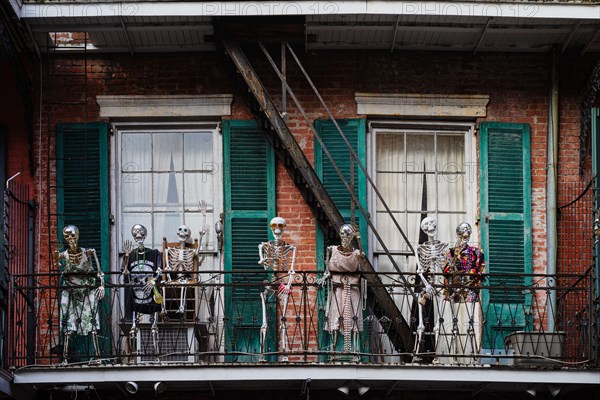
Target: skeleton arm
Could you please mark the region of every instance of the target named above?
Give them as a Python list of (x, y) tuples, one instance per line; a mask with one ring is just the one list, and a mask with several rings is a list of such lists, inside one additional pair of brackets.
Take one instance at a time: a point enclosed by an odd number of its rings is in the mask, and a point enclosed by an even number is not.
[(285, 295), (289, 295), (292, 291), (291, 286), (293, 278), (293, 275), (295, 275), (294, 267), (296, 255), (296, 246), (294, 245), (287, 245), (289, 246), (286, 252), (287, 253), (291, 248), (292, 254), (292, 258), (288, 272), (288, 279), (287, 284), (283, 285), (283, 282), (280, 286), (279, 289), (279, 293)]
[(416, 272), (417, 274), (425, 284), (425, 288), (421, 295), (422, 297), (426, 298), (430, 298), (434, 295), (435, 291), (433, 287), (425, 276), (424, 274), (429, 270), (422, 267), (421, 261), (419, 255), (419, 248), (417, 252), (416, 262), (417, 268)]
[(259, 259), (258, 264), (263, 266), (266, 271), (269, 267), (269, 265), (264, 263), (267, 259), (267, 257), (265, 257), (265, 253), (264, 248), (265, 242), (263, 242), (258, 245), (259, 255)]
[(317, 279), (317, 285), (321, 286), (325, 285), (326, 281), (331, 277), (331, 274), (329, 270), (329, 261), (331, 257), (332, 253), (332, 246), (328, 246), (326, 250), (325, 265), (325, 270), (321, 278)]
[(105, 295), (104, 274), (101, 268), (95, 249), (86, 250), (88, 256), (92, 255), (96, 265), (97, 271), (97, 276), (100, 281), (100, 286), (95, 290), (95, 294), (98, 301), (102, 300)]
[(123, 244), (123, 250), (125, 254), (124, 253), (123, 262), (122, 273), (123, 275), (127, 275), (130, 273), (128, 269), (129, 257), (131, 252), (133, 248), (133, 243), (129, 240), (125, 240)]
[[(198, 263), (200, 267), (204, 261), (206, 257), (206, 254), (204, 253), (205, 247), (208, 243), (208, 231), (204, 225), (199, 233), (199, 246), (196, 251), (196, 253), (198, 256)], [(205, 235), (206, 237), (206, 243), (202, 241)]]

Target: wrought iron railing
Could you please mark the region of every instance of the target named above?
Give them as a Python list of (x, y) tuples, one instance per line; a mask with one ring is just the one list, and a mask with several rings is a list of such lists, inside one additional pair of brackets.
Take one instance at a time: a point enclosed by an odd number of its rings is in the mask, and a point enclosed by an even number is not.
[[(155, 315), (142, 314), (137, 331), (132, 330), (132, 316), (127, 298), (131, 285), (125, 284), (121, 274), (105, 275), (106, 295), (97, 305), (90, 304), (99, 323), (98, 337), (99, 357), (94, 354), (92, 335), (72, 334), (66, 349), (63, 322), (70, 316), (80, 323), (81, 315), (63, 316), (65, 294), (74, 295), (74, 291), (94, 291), (97, 286), (64, 286), (60, 274), (14, 275), (11, 281), (11, 336), (9, 362), (12, 367), (90, 364), (97, 366), (123, 364), (240, 363), (244, 362), (293, 363), (423, 364), (427, 363), (451, 365), (481, 364), (583, 368), (595, 366), (591, 346), (594, 340), (590, 274), (555, 276), (558, 286), (546, 286), (547, 275), (522, 276), (522, 282), (533, 281), (531, 286), (505, 286), (502, 281), (521, 281), (499, 274), (478, 289), (479, 302), (459, 302), (461, 290), (473, 289), (468, 287), (444, 285), (442, 275), (437, 277), (437, 295), (424, 306), (424, 331), (421, 353), (397, 352), (387, 330), (393, 321), (384, 315), (377, 317), (361, 296), (348, 296), (352, 314), (340, 312), (341, 320), (332, 318), (342, 290), (320, 284), (314, 271), (296, 272), (285, 315), (282, 302), (276, 293), (268, 295), (264, 309), (259, 295), (265, 288), (264, 281), (275, 282), (273, 273), (202, 271), (198, 284), (188, 286), (183, 299), (184, 312), (178, 312), (181, 299), (180, 285), (172, 284), (164, 289), (164, 312), (156, 314), (158, 352), (153, 342), (152, 327)], [(416, 334), (418, 321), (417, 307), (404, 279), (392, 273), (387, 273), (382, 281)], [(36, 329), (34, 357), (17, 350), (19, 340), (33, 337), (27, 334), (27, 329)], [(27, 313), (19, 309), (18, 296), (35, 299), (36, 309), (33, 323), (27, 323)], [(552, 290), (556, 292), (557, 308), (548, 312)], [(346, 287), (363, 294), (360, 280)], [(282, 340), (286, 336), (288, 351), (282, 351)], [(413, 286), (415, 277), (408, 274), (408, 285)], [(265, 335), (261, 352), (261, 326)], [(83, 295), (83, 303), (95, 298)], [(336, 331), (330, 331), (337, 323), (341, 327)], [(556, 319), (549, 325), (548, 316)]]

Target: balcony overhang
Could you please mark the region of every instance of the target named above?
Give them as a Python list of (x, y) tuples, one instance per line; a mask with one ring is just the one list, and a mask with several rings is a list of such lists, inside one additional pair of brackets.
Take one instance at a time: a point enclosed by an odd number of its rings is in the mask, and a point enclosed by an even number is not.
[(573, 18), (600, 19), (600, 11), (596, 5), (589, 4), (561, 2), (543, 3), (519, 3), (509, 2), (503, 3), (487, 1), (463, 2), (433, 1), (379, 1), (363, 0), (336, 2), (320, 1), (281, 1), (277, 2), (233, 1), (208, 2), (198, 1), (162, 1), (158, 2), (138, 1), (111, 1), (97, 2), (92, 5), (86, 0), (42, 2), (30, 0), (21, 5), (11, 1), (16, 14), (21, 18), (43, 18), (68, 16), (73, 18), (107, 16), (127, 17), (135, 15), (139, 17), (164, 16), (269, 16), (359, 14), (426, 15), (437, 16), (462, 16), (466, 15), (492, 17), (561, 18)]
[(366, 384), (371, 390), (389, 393), (396, 389), (420, 391), (426, 390), (469, 391), (475, 393), (485, 386), (485, 391), (504, 392), (523, 391), (532, 385), (555, 385), (573, 389), (600, 384), (600, 375), (597, 371), (579, 370), (520, 370), (488, 366), (467, 367), (445, 366), (331, 365), (308, 366), (288, 364), (277, 365), (251, 364), (205, 365), (197, 364), (182, 366), (158, 366), (48, 367), (25, 368), (15, 371), (14, 380), (17, 385), (49, 389), (69, 385), (92, 385), (97, 389), (106, 389), (130, 380), (139, 384), (152, 384), (158, 380), (167, 383), (169, 387), (188, 390), (210, 390), (214, 392), (238, 390), (287, 390), (300, 392), (303, 384), (310, 380), (311, 390), (334, 390), (345, 382), (355, 380)]

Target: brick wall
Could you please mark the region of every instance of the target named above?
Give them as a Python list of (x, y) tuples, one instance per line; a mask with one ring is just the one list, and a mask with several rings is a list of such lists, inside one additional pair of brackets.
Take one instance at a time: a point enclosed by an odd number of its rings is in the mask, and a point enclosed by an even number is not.
[[(341, 118), (357, 117), (354, 92), (449, 94), (486, 94), (490, 96), (486, 121), (529, 123), (531, 127), (533, 248), (534, 272), (543, 273), (546, 267), (546, 139), (547, 135), (549, 60), (546, 54), (493, 54), (398, 52), (391, 55), (386, 52), (372, 51), (353, 52), (347, 51), (311, 52), (302, 56), (303, 64), (335, 116)], [(40, 257), (40, 269), (47, 269), (56, 232), (56, 221), (47, 218), (48, 211), (56, 208), (54, 194), (48, 188), (54, 184), (55, 124), (99, 120), (99, 108), (95, 101), (97, 95), (157, 95), (234, 93), (231, 119), (251, 119), (243, 100), (243, 88), (234, 87), (221, 64), (221, 59), (214, 53), (185, 54), (88, 56), (87, 62), (75, 56), (44, 59), (42, 85), (41, 126), (37, 126), (34, 144), (35, 163), (40, 165), (37, 178), (43, 181), (36, 195), (40, 206), (38, 217), (42, 222)], [(559, 170), (561, 182), (582, 179), (577, 175), (580, 90), (591, 65), (588, 59), (564, 56), (561, 71), (561, 141)], [(315, 251), (315, 219), (281, 164), (277, 166), (277, 213), (288, 221), (286, 239), (298, 245), (297, 270), (314, 269), (316, 264)], [(288, 79), (311, 120), (327, 116), (308, 86), (290, 60), (288, 64)], [(314, 158), (312, 133), (304, 119), (288, 97), (288, 120), (293, 134), (311, 162)], [(280, 85), (265, 61), (259, 61), (254, 64), (275, 98), (279, 102)], [(87, 81), (81, 74), (87, 70)], [(50, 182), (45, 182), (45, 176), (50, 176)]]

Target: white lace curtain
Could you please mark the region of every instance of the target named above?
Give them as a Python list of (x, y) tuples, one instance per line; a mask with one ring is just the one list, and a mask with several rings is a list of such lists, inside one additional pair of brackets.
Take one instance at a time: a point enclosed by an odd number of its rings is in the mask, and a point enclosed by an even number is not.
[[(376, 168), (377, 187), (413, 246), (419, 243), (420, 223), (425, 215), (436, 218), (438, 222), (438, 239), (451, 243), (455, 241), (455, 228), (466, 216), (465, 159), (464, 134), (456, 134), (421, 131), (400, 131), (376, 131), (376, 151), (374, 164)], [(377, 200), (377, 228), (388, 248), (392, 250), (407, 250), (408, 248), (390, 217), (383, 212), (384, 206)], [(392, 267), (387, 257), (380, 257), (379, 266), (382, 271)], [(414, 271), (414, 259), (403, 267)], [(397, 263), (402, 267), (403, 262), (402, 257), (397, 257)], [(382, 250), (378, 244), (377, 249)]]

